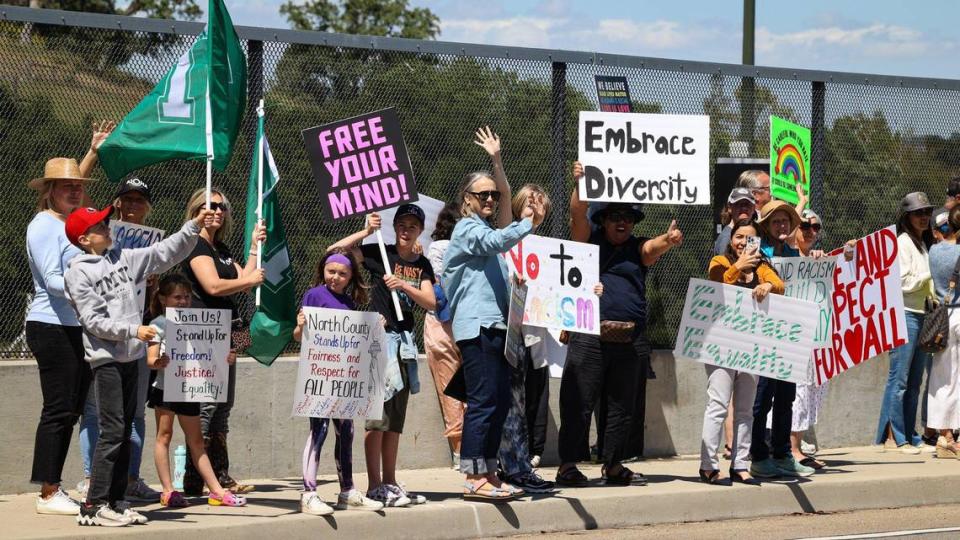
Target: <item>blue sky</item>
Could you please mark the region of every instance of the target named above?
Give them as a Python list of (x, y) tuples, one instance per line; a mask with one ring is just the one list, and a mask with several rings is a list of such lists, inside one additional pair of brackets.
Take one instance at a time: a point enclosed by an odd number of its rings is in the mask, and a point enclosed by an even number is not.
[[(410, 0), (413, 6), (430, 8), (441, 18), (441, 40), (490, 44), (542, 47), (733, 63), (741, 60), (742, 1), (738, 0), (678, 0), (670, 1), (620, 0)], [(764, 65), (918, 76), (956, 78), (960, 40), (954, 32), (960, 12), (960, 2), (933, 0), (908, 2), (893, 0), (808, 0), (804, 2), (778, 2), (759, 0), (757, 4), (756, 43), (756, 64)], [(237, 25), (287, 27), (286, 21), (277, 12), (283, 0), (226, 0)]]

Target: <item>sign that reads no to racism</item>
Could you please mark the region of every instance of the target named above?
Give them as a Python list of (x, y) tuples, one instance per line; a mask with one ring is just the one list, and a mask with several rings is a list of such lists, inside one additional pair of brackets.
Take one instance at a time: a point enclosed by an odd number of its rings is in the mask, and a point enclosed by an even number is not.
[(709, 161), (710, 138), (709, 117), (702, 115), (672, 115), (581, 111), (579, 115), (579, 138), (578, 159), (583, 164), (585, 175), (580, 184), (580, 199), (585, 200), (657, 204), (710, 204)]
[(414, 177), (395, 108), (390, 108), (311, 128), (302, 131), (314, 177), (321, 192), (326, 219), (335, 221), (416, 201), (418, 196)]

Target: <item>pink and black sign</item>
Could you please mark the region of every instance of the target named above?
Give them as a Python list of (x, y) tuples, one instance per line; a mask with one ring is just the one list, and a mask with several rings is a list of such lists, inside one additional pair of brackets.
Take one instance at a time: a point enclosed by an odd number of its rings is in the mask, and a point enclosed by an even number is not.
[(394, 107), (307, 129), (302, 131), (313, 173), (322, 195), (325, 218), (335, 221), (416, 201), (418, 197), (415, 180), (397, 115)]

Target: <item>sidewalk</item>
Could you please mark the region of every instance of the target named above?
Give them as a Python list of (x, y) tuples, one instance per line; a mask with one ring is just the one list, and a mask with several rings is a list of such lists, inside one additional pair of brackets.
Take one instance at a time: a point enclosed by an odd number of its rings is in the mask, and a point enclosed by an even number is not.
[[(528, 497), (508, 504), (466, 503), (458, 495), (463, 476), (447, 468), (400, 472), (400, 480), (430, 500), (425, 506), (391, 509), (380, 512), (338, 512), (326, 518), (299, 514), (299, 479), (266, 480), (257, 482), (258, 490), (249, 496), (249, 507), (235, 509), (210, 507), (199, 503), (187, 509), (161, 509), (158, 504), (141, 507), (152, 521), (149, 525), (112, 529), (78, 526), (72, 516), (40, 516), (34, 513), (34, 495), (0, 496), (0, 516), (5, 538), (68, 538), (136, 535), (140, 538), (177, 539), (227, 537), (238, 539), (329, 537), (346, 538), (473, 538), (544, 532), (633, 526), (656, 523), (728, 519), (796, 513), (913, 506), (960, 502), (960, 492), (955, 487), (960, 479), (960, 461), (937, 459), (929, 454), (911, 456), (864, 447), (824, 451), (820, 456), (829, 468), (807, 479), (765, 482), (763, 486), (711, 486), (700, 483), (697, 476), (698, 460), (691, 457), (648, 461), (629, 466), (649, 478), (648, 487), (605, 487), (594, 481), (589, 488), (565, 489), (551, 496)], [(327, 501), (334, 500), (338, 487), (334, 477), (325, 477), (318, 491)], [(599, 466), (581, 468), (591, 478), (599, 478)], [(354, 477), (361, 488), (367, 483), (361, 470)], [(552, 479), (556, 469), (541, 469), (543, 477)]]

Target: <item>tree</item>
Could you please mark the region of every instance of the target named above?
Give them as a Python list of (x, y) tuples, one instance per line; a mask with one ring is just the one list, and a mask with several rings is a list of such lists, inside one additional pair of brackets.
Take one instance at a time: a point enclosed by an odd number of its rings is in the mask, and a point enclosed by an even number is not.
[(280, 13), (285, 15), (293, 28), (300, 30), (311, 30), (351, 34), (419, 39), (434, 39), (439, 33), (439, 18), (428, 8), (409, 8), (409, 0), (312, 0), (307, 2), (286, 1), (280, 8)]

